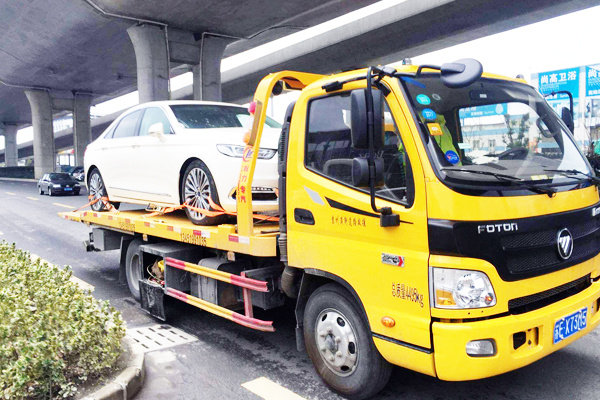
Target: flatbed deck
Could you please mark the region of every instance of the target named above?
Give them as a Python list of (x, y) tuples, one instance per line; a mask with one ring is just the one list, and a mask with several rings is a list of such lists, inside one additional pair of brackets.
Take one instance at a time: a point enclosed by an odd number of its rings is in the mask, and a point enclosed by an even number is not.
[(256, 223), (253, 229), (254, 233), (250, 236), (239, 235), (234, 224), (224, 224), (216, 226), (201, 226), (192, 224), (183, 212), (175, 212), (168, 214), (150, 216), (149, 212), (142, 210), (112, 212), (112, 211), (97, 212), (89, 211), (65, 212), (57, 213), (60, 217), (73, 221), (130, 234), (139, 234), (187, 243), (222, 250), (262, 257), (272, 257), (277, 255), (277, 237), (279, 233), (279, 227), (277, 223), (270, 222)]

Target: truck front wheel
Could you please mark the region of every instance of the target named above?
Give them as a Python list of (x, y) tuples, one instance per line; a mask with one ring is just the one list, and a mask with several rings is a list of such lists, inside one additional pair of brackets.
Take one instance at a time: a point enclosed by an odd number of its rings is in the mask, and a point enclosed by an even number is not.
[(125, 264), (127, 282), (131, 293), (134, 298), (139, 301), (141, 298), (139, 286), (139, 280), (143, 277), (142, 273), (141, 258), (140, 260), (139, 249), (142, 242), (138, 238), (130, 243), (127, 249)]
[(353, 297), (348, 291), (336, 284), (332, 283), (320, 287), (312, 294), (307, 303), (304, 315), (304, 336), (307, 352), (313, 363), (318, 374), (329, 387), (340, 394), (350, 399), (363, 399), (373, 396), (386, 385), (390, 377), (392, 366), (380, 354), (373, 343), (367, 323)]

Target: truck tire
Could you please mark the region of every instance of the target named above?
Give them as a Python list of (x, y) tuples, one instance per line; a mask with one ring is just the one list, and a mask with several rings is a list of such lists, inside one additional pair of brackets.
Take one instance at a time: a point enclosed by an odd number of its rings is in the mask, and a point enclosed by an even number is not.
[(331, 389), (347, 398), (356, 400), (369, 398), (384, 388), (390, 377), (392, 367), (379, 353), (373, 342), (368, 324), (352, 295), (338, 284), (332, 283), (320, 287), (312, 294), (307, 303), (304, 315), (304, 336), (307, 352), (319, 376)]
[(139, 280), (143, 278), (141, 259), (139, 253), (139, 248), (143, 242), (139, 239), (135, 239), (128, 245), (125, 262), (126, 277), (130, 292), (135, 299), (139, 301), (141, 298), (139, 286)]
[[(208, 196), (215, 204), (219, 204), (219, 199), (214, 180), (207, 166), (201, 160), (194, 160), (188, 166), (184, 172), (180, 190), (180, 195), (183, 203), (186, 202), (192, 206), (203, 209), (213, 210), (208, 201)], [(223, 223), (228, 219), (228, 215), (221, 215), (213, 217), (206, 216), (195, 211), (185, 208), (186, 214), (191, 222), (197, 225), (217, 225)]]

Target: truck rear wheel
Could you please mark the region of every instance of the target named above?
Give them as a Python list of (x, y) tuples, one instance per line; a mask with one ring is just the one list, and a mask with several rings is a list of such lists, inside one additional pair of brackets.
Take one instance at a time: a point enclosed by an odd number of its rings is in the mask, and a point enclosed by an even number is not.
[(368, 325), (353, 297), (349, 292), (340, 286), (332, 283), (318, 288), (311, 296), (307, 303), (304, 315), (304, 336), (307, 352), (313, 363), (318, 374), (327, 385), (336, 392), (350, 399), (363, 399), (373, 396), (386, 385), (390, 377), (392, 366), (380, 355), (373, 342)]
[(127, 282), (131, 293), (134, 298), (139, 301), (141, 298), (139, 286), (139, 282), (143, 277), (141, 261), (139, 253), (139, 248), (143, 241), (136, 239), (130, 243), (127, 249), (125, 264)]

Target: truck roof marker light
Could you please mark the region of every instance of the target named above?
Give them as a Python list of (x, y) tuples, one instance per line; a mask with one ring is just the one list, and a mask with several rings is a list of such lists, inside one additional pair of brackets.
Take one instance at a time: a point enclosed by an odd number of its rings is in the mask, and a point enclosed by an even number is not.
[(252, 115), (256, 114), (255, 113), (257, 104), (256, 101), (252, 101), (249, 105), (248, 108), (248, 112)]
[(389, 328), (391, 328), (395, 326), (395, 321), (393, 318), (386, 316), (385, 316), (381, 318), (381, 323), (385, 326)]

